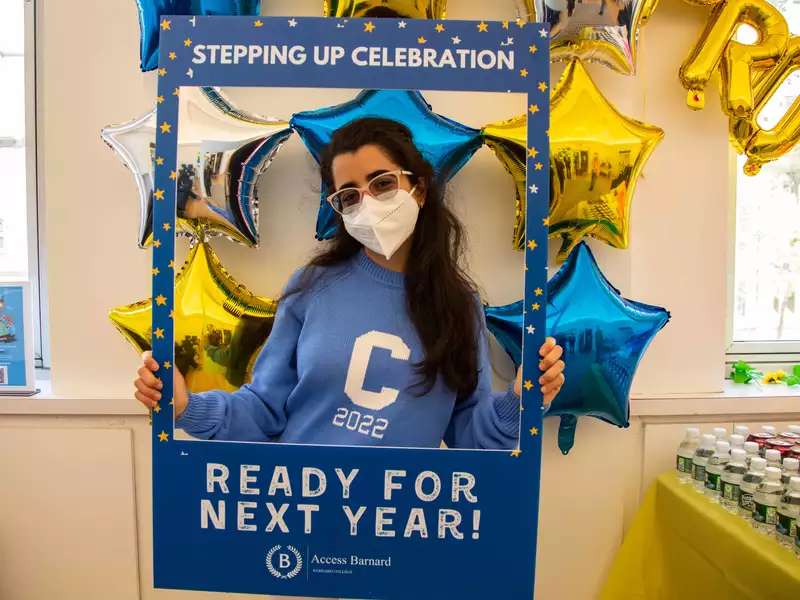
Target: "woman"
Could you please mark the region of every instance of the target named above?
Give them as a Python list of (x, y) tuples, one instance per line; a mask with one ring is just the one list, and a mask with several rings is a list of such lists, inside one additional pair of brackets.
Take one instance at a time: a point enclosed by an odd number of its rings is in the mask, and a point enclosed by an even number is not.
[[(518, 443), (521, 373), (505, 393), (492, 393), (486, 325), (474, 285), (459, 266), (464, 231), (444, 202), (443, 191), (405, 126), (385, 118), (362, 118), (337, 129), (321, 160), (322, 181), (333, 193), (327, 198), (341, 220), (335, 239), (305, 267), (293, 275), (279, 304), (272, 332), (254, 366), (252, 382), (234, 392), (212, 391), (188, 394), (181, 374), (176, 373), (174, 396), (176, 426), (198, 438), (223, 440), (418, 447), (439, 447), (441, 442), (457, 448), (512, 448)], [(541, 387), (548, 404), (564, 383), (561, 348), (550, 337), (540, 349)], [(159, 401), (161, 383), (154, 375), (159, 365), (147, 354), (135, 380), (136, 398), (149, 408)]]

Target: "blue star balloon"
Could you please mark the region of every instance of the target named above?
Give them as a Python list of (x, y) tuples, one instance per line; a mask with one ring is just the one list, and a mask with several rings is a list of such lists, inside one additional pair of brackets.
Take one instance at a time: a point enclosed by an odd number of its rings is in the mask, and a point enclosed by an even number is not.
[(138, 10), (140, 26), (140, 67), (142, 71), (154, 70), (158, 66), (160, 29), (170, 25), (162, 25), (162, 15), (233, 16), (260, 15), (260, 0), (136, 0)]
[[(438, 177), (444, 182), (454, 175), (469, 159), (482, 144), (480, 130), (474, 129), (432, 112), (431, 107), (419, 92), (402, 90), (364, 90), (353, 100), (335, 106), (297, 113), (290, 119), (290, 126), (299, 134), (309, 151), (318, 162), (323, 149), (330, 141), (334, 130), (356, 119), (367, 116), (377, 116), (393, 119), (406, 125), (412, 132), (414, 142), (433, 167)], [(316, 235), (317, 239), (328, 239), (335, 233), (337, 222), (334, 212), (325, 200), (328, 192), (323, 189), (319, 213), (317, 218)]]
[(487, 328), (507, 353), (517, 368), (521, 363), (522, 349), (521, 345), (522, 339), (523, 317), (523, 301), (521, 300), (510, 304), (501, 306), (484, 306)]
[[(650, 342), (670, 318), (669, 312), (663, 308), (626, 299), (603, 275), (588, 246), (582, 242), (571, 253), (566, 261), (548, 283), (546, 334), (555, 338), (564, 351), (565, 383), (544, 416), (561, 416), (558, 438), (559, 449), (566, 455), (573, 446), (578, 416), (593, 416), (620, 427), (627, 427), (629, 423), (629, 394), (635, 371)], [(506, 306), (486, 307), (487, 325), (510, 356), (521, 356), (523, 316), (521, 301)]]

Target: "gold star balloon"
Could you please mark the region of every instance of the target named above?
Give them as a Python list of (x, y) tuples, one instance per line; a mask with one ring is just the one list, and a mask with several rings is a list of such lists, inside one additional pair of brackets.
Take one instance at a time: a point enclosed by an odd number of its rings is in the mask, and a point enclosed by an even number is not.
[(334, 17), (371, 17), (376, 18), (385, 17), (404, 18), (441, 19), (445, 18), (447, 0), (323, 0), (323, 15)]
[(624, 116), (603, 96), (579, 60), (573, 60), (562, 76), (551, 98), (550, 156), (551, 180), (550, 215), (549, 220), (550, 236), (562, 236), (562, 245), (557, 258), (563, 261), (584, 237), (591, 236), (618, 248), (628, 248), (630, 209), (637, 180), (646, 161), (664, 134), (662, 129)]
[[(274, 301), (251, 293), (225, 270), (216, 254), (207, 243), (198, 243), (191, 248), (185, 263), (175, 281), (174, 323), (175, 327), (175, 365), (185, 377), (188, 388), (194, 392), (216, 389), (232, 391), (251, 379), (252, 367), (256, 357), (271, 331), (276, 305)], [(149, 299), (112, 309), (109, 314), (111, 321), (139, 353), (151, 349), (153, 300)], [(156, 310), (167, 302), (165, 297), (157, 296), (154, 303)], [(154, 272), (155, 276), (169, 277), (167, 273)], [(157, 330), (155, 335), (164, 335)]]
[[(515, 249), (520, 250), (524, 249), (525, 241), (526, 161), (527, 120), (525, 114), (510, 119), (485, 126), (481, 131), (484, 141), (494, 152), (514, 180), (516, 191), (514, 228), (512, 242)], [(529, 151), (535, 156), (536, 148)]]

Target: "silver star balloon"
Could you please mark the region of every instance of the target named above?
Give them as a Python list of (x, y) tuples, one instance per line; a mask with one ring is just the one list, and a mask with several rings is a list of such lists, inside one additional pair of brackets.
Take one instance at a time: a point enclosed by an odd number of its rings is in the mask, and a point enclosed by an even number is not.
[[(216, 88), (182, 87), (179, 92), (178, 165), (171, 175), (177, 182), (176, 206), (179, 230), (193, 237), (204, 239), (211, 235), (223, 235), (249, 246), (257, 246), (259, 240), (258, 227), (258, 182), (284, 141), (292, 134), (287, 122), (257, 115), (238, 109)], [(107, 126), (101, 130), (101, 137), (117, 154), (133, 174), (137, 186), (140, 211), (138, 242), (140, 247), (147, 247), (152, 240), (152, 217), (154, 169), (165, 159), (155, 155), (156, 113), (155, 109), (127, 123)]]
[(517, 0), (518, 12), (529, 20), (549, 23), (551, 28), (550, 39), (550, 55), (552, 61), (567, 61), (575, 58), (604, 64), (621, 73), (630, 75), (635, 73), (640, 27), (645, 24), (655, 10), (658, 0)]

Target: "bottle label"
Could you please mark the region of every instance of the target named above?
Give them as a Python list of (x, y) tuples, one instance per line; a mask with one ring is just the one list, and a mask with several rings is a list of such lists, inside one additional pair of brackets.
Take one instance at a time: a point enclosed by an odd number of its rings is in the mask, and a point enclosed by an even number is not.
[(796, 522), (794, 518), (781, 512), (777, 512), (776, 525), (776, 529), (778, 534), (789, 537), (794, 537), (796, 533)]
[(706, 471), (706, 475), (705, 486), (708, 489), (717, 491), (721, 491), (721, 475), (713, 473)]
[(777, 518), (777, 507), (765, 505), (754, 501), (753, 518), (755, 521), (769, 525), (775, 525)]
[(753, 494), (748, 492), (742, 491), (740, 490), (739, 502), (739, 506), (743, 509), (749, 512), (753, 512), (754, 509)]
[(685, 473), (692, 473), (692, 459), (680, 456), (677, 456), (677, 460), (676, 467), (678, 472)]
[(706, 471), (704, 466), (693, 463), (692, 467), (693, 480), (704, 482), (706, 478)]
[(727, 482), (722, 482), (722, 497), (727, 500), (738, 503), (740, 499), (740, 486), (736, 484)]

